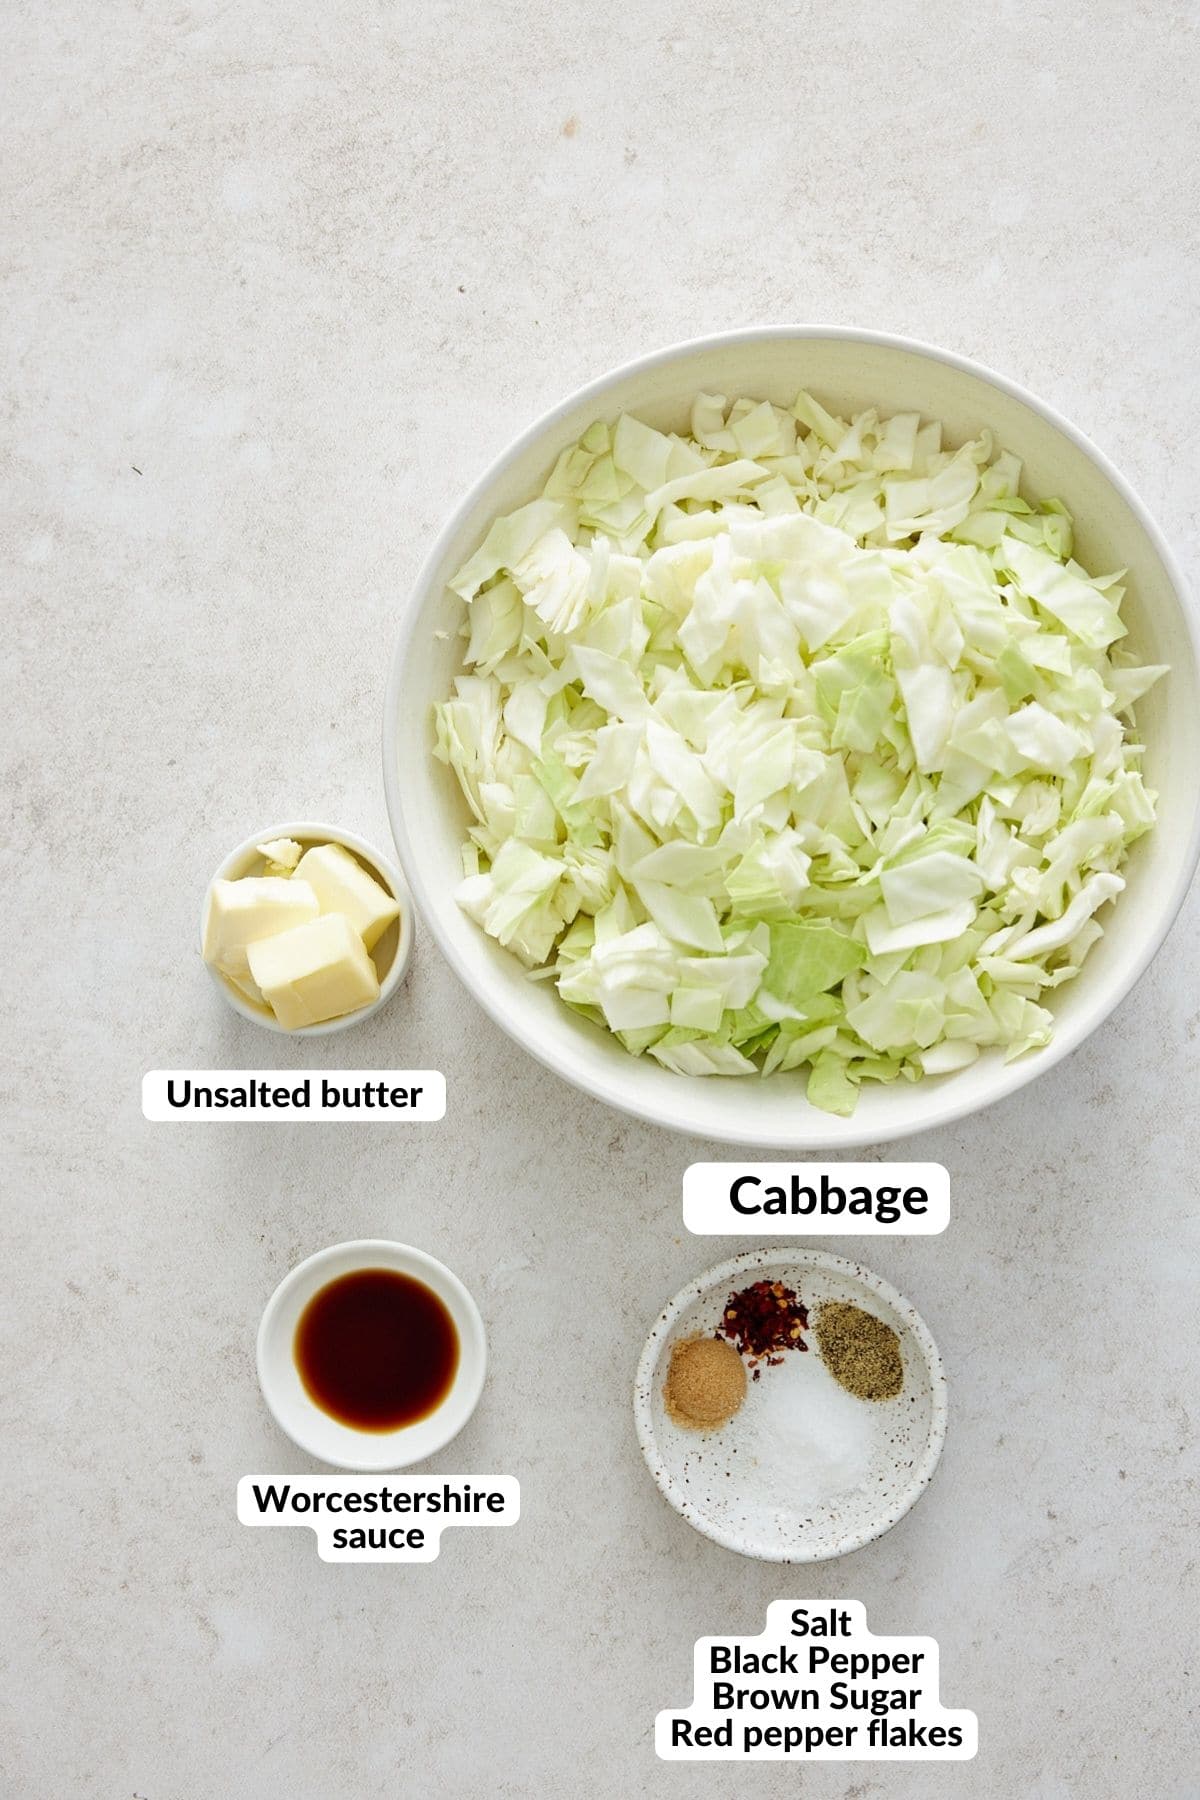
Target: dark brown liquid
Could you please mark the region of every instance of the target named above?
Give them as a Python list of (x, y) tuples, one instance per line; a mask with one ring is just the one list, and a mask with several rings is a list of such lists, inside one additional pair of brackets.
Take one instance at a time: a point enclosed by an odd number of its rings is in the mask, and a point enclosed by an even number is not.
[(302, 1312), (294, 1336), (294, 1358), (305, 1389), (316, 1404), (343, 1424), (365, 1431), (389, 1431), (418, 1422), (434, 1411), (450, 1391), (460, 1358), (456, 1326), (441, 1299), (421, 1281), (393, 1270), (374, 1268), (357, 1271), (334, 1280), (318, 1291)]

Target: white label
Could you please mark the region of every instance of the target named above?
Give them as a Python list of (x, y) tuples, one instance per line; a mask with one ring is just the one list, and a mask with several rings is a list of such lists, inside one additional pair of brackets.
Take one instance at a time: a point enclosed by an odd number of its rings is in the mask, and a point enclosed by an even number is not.
[(686, 1709), (660, 1711), (655, 1724), (655, 1750), (663, 1760), (896, 1761), (970, 1760), (977, 1752), (978, 1728), (975, 1713), (941, 1707), (938, 1644), (931, 1637), (880, 1637), (868, 1630), (864, 1605), (856, 1600), (777, 1601), (769, 1605), (765, 1630), (757, 1637), (707, 1637), (697, 1640), (694, 1657), (694, 1699)]
[(442, 1531), (451, 1527), (512, 1526), (520, 1516), (520, 1484), (513, 1476), (411, 1476), (389, 1474), (378, 1476), (247, 1475), (238, 1480), (237, 1511), (240, 1523), (252, 1527), (308, 1526), (316, 1533), (318, 1557), (327, 1562), (429, 1562), (438, 1558)]
[(686, 1229), (699, 1235), (813, 1236), (817, 1235), (933, 1235), (945, 1230), (949, 1220), (949, 1174), (937, 1163), (855, 1163), (833, 1164), (772, 1162), (768, 1163), (695, 1163), (686, 1170), (683, 1180), (683, 1216)]
[(435, 1070), (325, 1070), (307, 1073), (293, 1069), (152, 1070), (142, 1078), (142, 1112), (153, 1123), (179, 1120), (336, 1122), (343, 1121), (428, 1122), (443, 1119), (446, 1109), (445, 1075)]

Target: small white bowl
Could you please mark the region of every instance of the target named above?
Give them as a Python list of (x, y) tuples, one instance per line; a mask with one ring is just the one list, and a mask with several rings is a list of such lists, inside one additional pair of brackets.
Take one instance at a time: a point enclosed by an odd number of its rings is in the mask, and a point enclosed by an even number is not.
[(200, 922), (201, 945), (214, 882), (261, 874), (265, 865), (258, 846), (280, 838), (292, 838), (306, 849), (324, 843), (339, 844), (355, 855), (390, 893), (400, 906), (399, 920), (384, 933), (371, 953), (380, 983), (380, 993), (375, 1001), (335, 1019), (293, 1029), (283, 1027), (268, 1007), (254, 1004), (219, 969), (205, 965), (225, 1000), (237, 1014), (271, 1031), (293, 1038), (331, 1035), (358, 1024), (384, 1007), (404, 978), (410, 962), (414, 936), (414, 909), (407, 885), (395, 865), (358, 834), (329, 824), (307, 821), (266, 827), (242, 842), (220, 863), (205, 893)]
[[(264, 1310), (257, 1337), (257, 1369), (263, 1396), (278, 1425), (301, 1449), (335, 1467), (364, 1472), (393, 1470), (423, 1461), (445, 1447), (469, 1421), (481, 1396), (487, 1369), (486, 1333), (478, 1308), (465, 1286), (443, 1263), (418, 1249), (388, 1240), (356, 1240), (325, 1248), (295, 1267), (277, 1287)], [(380, 1267), (423, 1281), (448, 1308), (459, 1338), (459, 1363), (448, 1395), (428, 1417), (391, 1432), (360, 1431), (343, 1424), (319, 1407), (305, 1391), (294, 1356), (294, 1337), (300, 1317), (312, 1297), (333, 1280), (350, 1273)]]
[[(906, 1514), (927, 1487), (941, 1455), (947, 1422), (946, 1382), (941, 1359), (927, 1326), (909, 1302), (885, 1280), (858, 1264), (821, 1250), (767, 1248), (743, 1253), (715, 1267), (688, 1284), (666, 1307), (650, 1334), (640, 1359), (635, 1383), (634, 1412), (639, 1443), (655, 1481), (670, 1504), (700, 1533), (743, 1555), (767, 1561), (807, 1564), (844, 1555), (882, 1535)], [(741, 1411), (721, 1430), (702, 1432), (681, 1428), (667, 1416), (662, 1393), (672, 1346), (679, 1340), (715, 1332), (729, 1293), (760, 1279), (780, 1280), (793, 1288), (810, 1313), (807, 1356), (818, 1357), (814, 1311), (824, 1301), (849, 1301), (885, 1321), (899, 1336), (904, 1370), (904, 1388), (893, 1400), (857, 1402), (871, 1414), (873, 1440), (868, 1474), (861, 1484), (825, 1503), (782, 1510), (765, 1495), (747, 1450), (746, 1421), (750, 1409), (760, 1402), (776, 1369), (764, 1366), (759, 1382), (749, 1382)]]
[[(1188, 888), (1200, 851), (1200, 635), (1180, 568), (1151, 516), (1116, 467), (1067, 420), (1014, 382), (959, 355), (880, 332), (814, 325), (747, 329), (678, 345), (641, 358), (580, 389), (529, 427), (479, 478), (432, 545), (407, 604), (388, 682), (384, 726), (384, 774), (388, 808), (400, 860), (429, 931), (472, 996), (503, 1029), (554, 1073), (624, 1112), (690, 1135), (781, 1150), (872, 1145), (948, 1124), (1017, 1091), (1068, 1056), (1129, 992), (1161, 944)], [(874, 405), (886, 413), (915, 410), (945, 426), (948, 443), (962, 443), (986, 426), (1024, 463), (1027, 488), (1036, 497), (1060, 496), (1075, 516), (1077, 555), (1095, 571), (1129, 568), (1128, 640), (1146, 663), (1168, 662), (1172, 673), (1137, 706), (1148, 783), (1160, 792), (1159, 822), (1134, 847), (1126, 867), (1127, 889), (1104, 915), (1104, 932), (1077, 978), (1053, 992), (1054, 1038), (1046, 1048), (1006, 1063), (998, 1048), (960, 1072), (889, 1084), (865, 1083), (853, 1117), (835, 1117), (808, 1104), (801, 1075), (750, 1078), (682, 1076), (624, 1050), (616, 1038), (561, 1002), (551, 982), (531, 982), (519, 960), (480, 930), (455, 902), (469, 817), (452, 772), (432, 756), (432, 710), (461, 670), (463, 603), (448, 587), (449, 578), (479, 543), (491, 522), (537, 495), (560, 453), (597, 419), (613, 420), (624, 410), (665, 431), (685, 430), (696, 393), (751, 396), (790, 406), (802, 386), (849, 416)]]

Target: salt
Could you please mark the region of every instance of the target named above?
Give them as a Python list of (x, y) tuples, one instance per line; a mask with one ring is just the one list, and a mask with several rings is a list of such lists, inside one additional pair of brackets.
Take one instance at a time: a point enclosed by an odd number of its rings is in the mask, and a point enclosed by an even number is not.
[(777, 1366), (762, 1366), (759, 1379), (749, 1384), (744, 1404), (721, 1434), (723, 1451), (735, 1458), (741, 1485), (752, 1487), (755, 1500), (772, 1513), (804, 1514), (866, 1484), (875, 1456), (879, 1421), (871, 1404), (850, 1394), (833, 1378), (816, 1352), (789, 1351)]

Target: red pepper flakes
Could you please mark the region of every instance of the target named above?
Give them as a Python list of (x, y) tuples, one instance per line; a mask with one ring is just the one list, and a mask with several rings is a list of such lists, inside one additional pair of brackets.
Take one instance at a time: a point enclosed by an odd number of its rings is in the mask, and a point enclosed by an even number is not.
[(809, 1350), (802, 1334), (808, 1327), (808, 1313), (793, 1289), (778, 1281), (761, 1280), (729, 1296), (717, 1332), (730, 1340), (751, 1365), (754, 1379), (758, 1380), (760, 1371), (753, 1365), (763, 1362), (768, 1366), (778, 1366), (787, 1350)]

